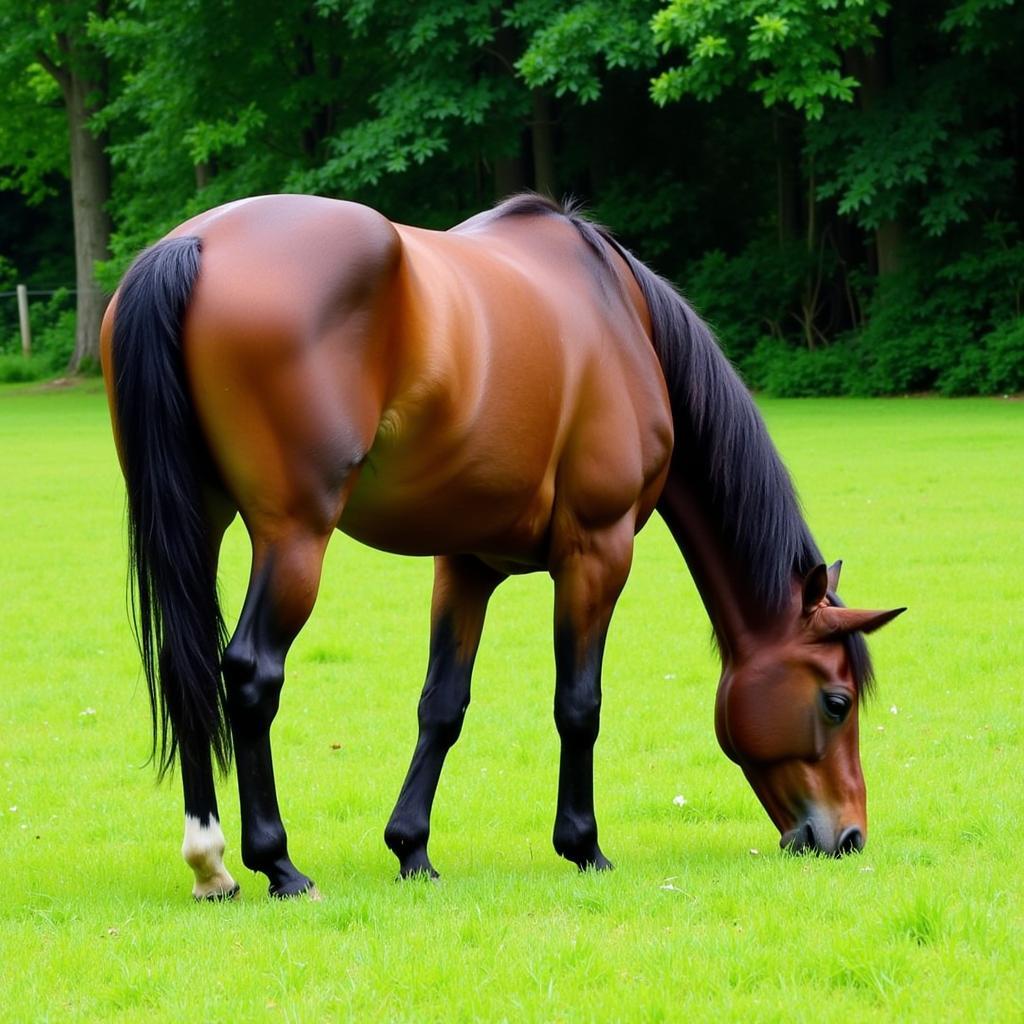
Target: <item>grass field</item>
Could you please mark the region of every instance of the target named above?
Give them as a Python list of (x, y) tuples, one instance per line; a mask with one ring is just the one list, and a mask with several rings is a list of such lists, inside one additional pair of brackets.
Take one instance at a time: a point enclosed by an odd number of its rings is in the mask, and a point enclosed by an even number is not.
[[(179, 857), (182, 815), (177, 783), (156, 787), (145, 760), (149, 716), (124, 609), (123, 497), (101, 394), (90, 385), (66, 392), (0, 388), (0, 828), (4, 851), (0, 913), (0, 1020), (795, 1021), (799, 1020), (1024, 1020), (1020, 839), (1024, 820), (1024, 402), (930, 400), (764, 402), (765, 417), (798, 483), (812, 527), (827, 557), (845, 559), (842, 593), (851, 605), (911, 607), (872, 642), (880, 686), (862, 721), (862, 754), (869, 795), (870, 840), (864, 854), (837, 861), (782, 855), (773, 828), (739, 772), (718, 750), (711, 723), (717, 670), (703, 608), (660, 520), (646, 529), (609, 640), (596, 774), (602, 846), (618, 867), (608, 876), (580, 875), (550, 849), (558, 750), (551, 716), (550, 583), (540, 576), (509, 581), (493, 600), (465, 730), (450, 758), (436, 802), (431, 852), (443, 882), (400, 884), (381, 837), (415, 740), (415, 710), (426, 653), (430, 563), (370, 552), (339, 536), (331, 546), (318, 608), (294, 649), (275, 737), (279, 788), (293, 857), (324, 891), (323, 902), (272, 902), (238, 857), (238, 814), (233, 779), (220, 787), (228, 866), (242, 883), (242, 899), (227, 905), (193, 905), (190, 873)], [(237, 612), (246, 573), (245, 537), (235, 526), (228, 539), (222, 585), (229, 615)]]

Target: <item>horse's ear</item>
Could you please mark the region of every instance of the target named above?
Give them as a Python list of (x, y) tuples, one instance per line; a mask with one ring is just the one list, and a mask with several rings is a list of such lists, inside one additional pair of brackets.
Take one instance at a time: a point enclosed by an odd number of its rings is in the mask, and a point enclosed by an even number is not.
[(828, 570), (823, 562), (813, 568), (807, 575), (803, 584), (803, 605), (804, 615), (809, 614), (820, 605), (826, 598), (829, 586)]
[(855, 632), (870, 633), (882, 627), (907, 610), (905, 607), (882, 611), (854, 609), (830, 606), (819, 610), (816, 619), (817, 631), (824, 635)]
[(828, 581), (828, 586), (830, 591), (837, 594), (841, 570), (843, 565), (842, 560), (838, 560), (829, 566), (827, 571)]

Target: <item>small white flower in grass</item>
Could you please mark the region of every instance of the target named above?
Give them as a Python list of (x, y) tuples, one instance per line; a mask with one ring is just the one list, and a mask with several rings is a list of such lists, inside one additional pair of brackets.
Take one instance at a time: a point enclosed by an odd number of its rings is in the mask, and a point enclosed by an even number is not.
[(760, 852), (758, 849), (754, 848), (750, 848), (748, 853), (752, 856), (759, 856)]
[(17, 812), (18, 808), (17, 809), (17, 805), (13, 805), (9, 807), (9, 811), (13, 813)]
[(896, 715), (898, 714), (898, 708), (895, 704), (891, 706), (889, 710), (891, 714)]
[(873, 872), (873, 867), (869, 866), (865, 866), (860, 869), (862, 873), (869, 873)]
[(663, 678), (666, 680), (673, 680), (677, 678), (676, 673), (666, 673)]
[(679, 794), (674, 797), (673, 802), (674, 806), (682, 807), (687, 804), (687, 800), (683, 795)]
[(91, 707), (87, 707), (78, 713), (80, 717), (88, 716), (92, 716), (96, 714), (96, 710)]

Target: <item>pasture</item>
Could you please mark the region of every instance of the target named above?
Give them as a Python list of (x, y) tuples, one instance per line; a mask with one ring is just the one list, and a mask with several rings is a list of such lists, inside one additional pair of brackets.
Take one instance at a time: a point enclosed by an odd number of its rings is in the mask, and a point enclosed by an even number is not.
[[(840, 860), (789, 857), (738, 769), (719, 752), (711, 723), (717, 671), (706, 618), (683, 562), (658, 519), (640, 537), (631, 579), (612, 626), (605, 666), (602, 731), (594, 761), (602, 846), (618, 870), (582, 876), (550, 848), (558, 757), (552, 715), (551, 592), (546, 576), (511, 579), (492, 600), (464, 734), (450, 755), (435, 805), (430, 853), (443, 881), (394, 883), (397, 865), (381, 838), (415, 743), (415, 712), (426, 655), (431, 564), (372, 552), (339, 535), (331, 545), (318, 605), (294, 648), (274, 738), (279, 790), (293, 858), (323, 890), (323, 901), (273, 902), (239, 860), (234, 779), (219, 786), (228, 865), (243, 887), (233, 904), (193, 905), (190, 872), (179, 857), (183, 809), (177, 780), (156, 788), (149, 766), (147, 700), (125, 614), (123, 494), (100, 387), (94, 382), (69, 390), (0, 389), (0, 827), (4, 851), (0, 1020), (358, 1020), (362, 1021), (1009, 1020), (1023, 1016), (1021, 870), (1024, 624), (1024, 403), (998, 400), (766, 401), (761, 405), (827, 559), (845, 559), (841, 596), (857, 607), (909, 606), (910, 612), (872, 639), (878, 691), (862, 715), (861, 750), (869, 797), (869, 838), (865, 853)], [(237, 523), (226, 544), (221, 583), (229, 622), (237, 612), (247, 573), (247, 544)]]

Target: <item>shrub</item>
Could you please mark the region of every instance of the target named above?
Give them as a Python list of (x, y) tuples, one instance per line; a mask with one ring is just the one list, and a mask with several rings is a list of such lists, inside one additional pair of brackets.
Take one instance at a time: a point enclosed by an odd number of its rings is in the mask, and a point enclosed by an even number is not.
[(707, 252), (689, 268), (683, 277), (684, 292), (691, 303), (714, 328), (723, 348), (734, 360), (739, 361), (751, 353), (757, 340), (767, 335), (778, 340), (798, 326), (791, 312), (798, 304), (798, 299), (808, 268), (808, 257), (801, 245), (780, 248), (776, 241), (766, 239), (752, 243), (739, 256), (731, 257), (719, 250)]
[(28, 358), (19, 353), (0, 354), (0, 382), (5, 383), (27, 382), (40, 380), (51, 376), (53, 371), (49, 362), (45, 357), (34, 355)]
[(839, 344), (812, 350), (798, 348), (775, 339), (765, 338), (758, 343), (749, 357), (740, 364), (740, 369), (750, 387), (780, 397), (834, 396), (848, 392), (847, 377), (852, 346), (848, 344)]
[(961, 352), (959, 360), (947, 367), (937, 380), (937, 388), (943, 395), (988, 394), (1006, 394), (1024, 390), (1024, 317), (1019, 317), (1000, 325), (975, 344), (966, 348)]

